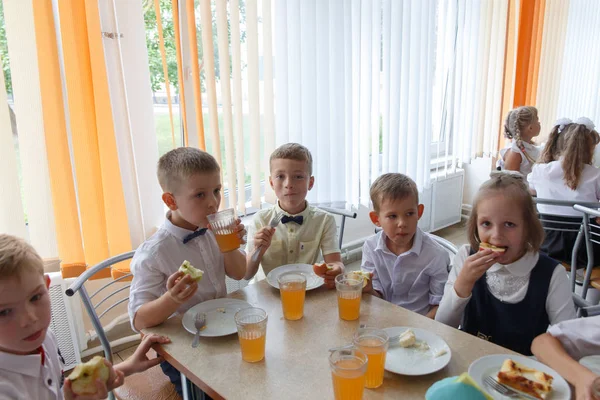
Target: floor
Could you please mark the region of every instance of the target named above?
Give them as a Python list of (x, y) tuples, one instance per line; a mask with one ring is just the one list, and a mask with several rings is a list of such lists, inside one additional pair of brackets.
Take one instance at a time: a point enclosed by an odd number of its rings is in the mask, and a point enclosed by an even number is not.
[[(461, 223), (456, 224), (432, 233), (440, 236), (451, 242), (456, 246), (459, 247), (468, 242), (466, 231), (466, 221), (463, 220)], [(137, 346), (137, 344), (113, 354), (115, 364), (116, 363), (123, 361), (133, 354)], [(345, 266), (347, 270), (351, 271), (360, 269), (360, 259)]]

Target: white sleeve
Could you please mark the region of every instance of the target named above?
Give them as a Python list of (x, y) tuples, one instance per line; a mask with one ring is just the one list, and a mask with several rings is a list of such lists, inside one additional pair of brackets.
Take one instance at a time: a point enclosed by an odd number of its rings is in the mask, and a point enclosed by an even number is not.
[(444, 250), (442, 250), (438, 257), (435, 258), (429, 283), (429, 305), (439, 305), (444, 293), (445, 285), (448, 279), (448, 266), (450, 262), (448, 252)]
[(558, 264), (555, 269), (552, 276), (546, 302), (546, 309), (551, 325), (567, 320), (573, 319), (577, 317), (572, 297), (568, 277), (563, 266)]
[(536, 190), (536, 178), (535, 174), (536, 170), (536, 166), (534, 166), (532, 170), (532, 172), (527, 175), (527, 181), (531, 190)]
[[(131, 264), (131, 270), (133, 274), (133, 278), (130, 289), (128, 309), (132, 328), (134, 319), (136, 313), (141, 306), (158, 298), (167, 291), (166, 284), (168, 277), (159, 269), (160, 261), (156, 254), (143, 253), (138, 250)], [(138, 256), (138, 252), (141, 252), (140, 256)]]
[(559, 340), (569, 355), (576, 360), (586, 356), (600, 354), (600, 316), (585, 318), (579, 318), (562, 322), (550, 327), (548, 331), (554, 337)]
[(456, 328), (460, 325), (464, 311), (471, 298), (471, 296), (464, 298), (459, 297), (454, 288), (454, 284), (461, 270), (468, 255), (470, 247), (465, 244), (459, 251), (454, 258), (452, 264), (452, 268), (450, 272), (444, 288), (444, 294), (441, 301), (436, 315), (435, 320)]

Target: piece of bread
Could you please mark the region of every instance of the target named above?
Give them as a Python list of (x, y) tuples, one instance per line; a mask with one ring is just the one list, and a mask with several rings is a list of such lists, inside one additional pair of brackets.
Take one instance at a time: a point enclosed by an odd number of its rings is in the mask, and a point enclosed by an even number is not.
[(77, 365), (68, 377), (71, 382), (71, 390), (77, 395), (88, 395), (97, 393), (96, 381), (99, 379), (106, 383), (109, 377), (109, 369), (104, 363), (104, 357), (96, 356), (86, 363), (80, 364)]
[(359, 280), (360, 280), (362, 276), (363, 279), (363, 287), (365, 287), (370, 279), (371, 279), (371, 273), (366, 271), (358, 270), (360, 271), (354, 271), (349, 273), (348, 276), (349, 278)]
[(321, 276), (325, 275), (325, 273), (329, 270), (333, 269), (333, 267), (324, 262), (322, 263), (317, 263), (313, 264), (313, 270), (316, 275)]
[(499, 382), (514, 389), (539, 399), (545, 399), (551, 393), (553, 378), (552, 376), (532, 368), (530, 368), (510, 359), (506, 359), (503, 363), (501, 368), (497, 376)]
[(479, 248), (480, 250), (485, 249), (489, 249), (493, 251), (494, 252), (505, 252), (506, 250), (506, 248), (499, 247), (492, 245), (488, 243), (482, 242), (481, 244), (480, 242)]
[(411, 347), (415, 345), (416, 343), (416, 337), (413, 331), (409, 329), (408, 329), (401, 334), (399, 338), (399, 345), (404, 348)]
[(204, 272), (202, 270), (194, 268), (189, 261), (185, 260), (181, 265), (179, 269), (179, 271), (191, 276), (194, 280), (198, 282), (202, 279)]

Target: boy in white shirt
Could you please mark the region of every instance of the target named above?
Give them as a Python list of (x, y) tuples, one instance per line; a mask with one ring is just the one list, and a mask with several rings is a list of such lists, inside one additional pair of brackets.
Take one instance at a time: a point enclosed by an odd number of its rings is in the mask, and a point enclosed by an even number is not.
[[(208, 227), (208, 215), (216, 213), (219, 209), (222, 188), (219, 164), (211, 155), (195, 148), (181, 147), (168, 152), (159, 159), (157, 171), (158, 179), (163, 191), (162, 199), (169, 209), (163, 224), (155, 234), (139, 246), (131, 263), (131, 270), (134, 276), (130, 290), (129, 314), (132, 326), (137, 330), (159, 325), (175, 313), (183, 313), (193, 306), (204, 301), (226, 296), (225, 275), (237, 280), (244, 278), (246, 271), (245, 253), (239, 249), (222, 253), (212, 232)], [(204, 271), (203, 279), (199, 282), (177, 270), (186, 259), (195, 267)], [(165, 361), (160, 366), (182, 396), (182, 390), (179, 372)], [(238, 218), (237, 225), (238, 236), (241, 241), (246, 231)]]
[[(335, 287), (334, 277), (343, 272), (344, 268), (338, 244), (336, 226), (334, 217), (326, 212), (308, 204), (305, 197), (314, 184), (314, 176), (312, 176), (312, 157), (308, 148), (296, 143), (288, 143), (277, 148), (270, 156), (270, 173), (269, 182), (279, 201), (270, 209), (262, 210), (255, 214), (252, 225), (248, 228), (248, 237), (255, 239), (247, 244), (248, 279), (255, 276), (260, 263), (266, 276), (274, 268), (287, 264), (295, 263), (314, 264), (317, 260), (320, 253), (323, 255), (324, 261), (332, 267), (323, 277), (327, 286), (331, 288)], [(275, 228), (271, 228), (269, 224), (273, 217), (283, 214), (282, 222)], [(253, 262), (252, 255), (256, 248), (260, 248), (258, 259)]]
[(361, 269), (373, 273), (372, 280), (363, 290), (409, 310), (434, 318), (443, 295), (444, 287), (448, 277), (449, 256), (446, 250), (420, 229), (417, 225), (425, 207), (419, 203), (417, 185), (407, 176), (397, 173), (388, 173), (379, 177), (371, 186), (370, 195), (374, 210), (370, 214), (371, 221), (383, 230), (364, 242)]
[(585, 356), (600, 354), (600, 316), (585, 318), (580, 318), (561, 322), (550, 327), (547, 332), (539, 336), (533, 341), (531, 351), (538, 359), (557, 371), (565, 379), (575, 387), (577, 399), (593, 400), (592, 387), (594, 381), (600, 379), (600, 377), (577, 362)]
[(48, 290), (50, 279), (43, 274), (43, 262), (33, 247), (23, 240), (6, 234), (0, 234), (0, 400), (30, 399), (47, 400), (89, 400), (106, 398), (109, 391), (121, 385), (125, 376), (148, 369), (162, 361), (162, 356), (151, 360), (145, 356), (153, 343), (169, 343), (169, 338), (156, 335), (146, 336), (134, 354), (127, 360), (113, 367), (106, 359), (105, 363), (109, 368), (109, 378), (107, 384), (98, 380), (96, 384), (97, 391), (95, 395), (77, 396), (72, 392), (69, 380), (63, 379), (63, 369), (64, 363), (54, 335), (48, 328), (51, 320), (50, 300)]

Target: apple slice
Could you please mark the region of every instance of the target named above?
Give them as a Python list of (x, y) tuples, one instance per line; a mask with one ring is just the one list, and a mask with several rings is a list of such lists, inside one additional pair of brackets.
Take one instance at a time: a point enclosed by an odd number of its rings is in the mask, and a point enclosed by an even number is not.
[(360, 270), (358, 271), (350, 272), (348, 275), (349, 278), (359, 280), (364, 277), (363, 282), (363, 287), (367, 287), (366, 286), (372, 275), (370, 272)]

